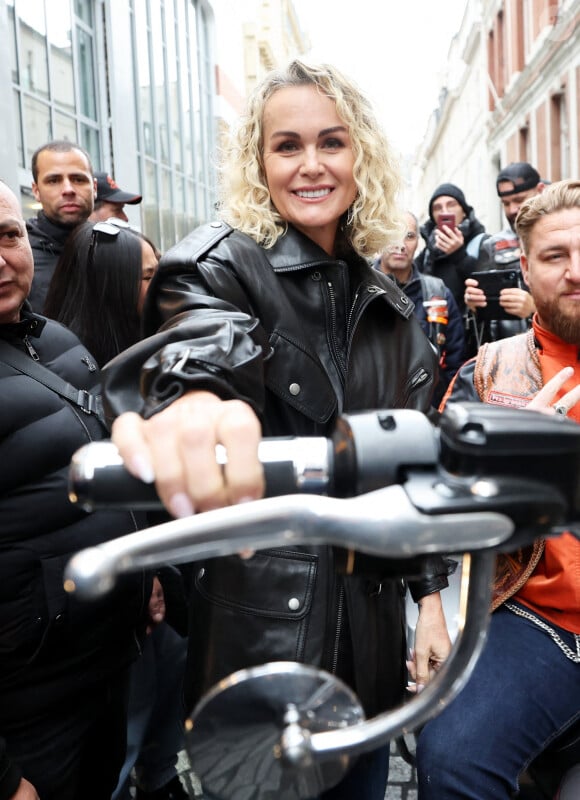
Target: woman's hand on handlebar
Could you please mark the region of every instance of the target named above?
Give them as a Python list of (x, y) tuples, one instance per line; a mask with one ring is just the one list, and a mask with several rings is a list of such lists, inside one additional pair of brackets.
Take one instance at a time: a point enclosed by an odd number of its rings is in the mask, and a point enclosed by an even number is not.
[[(147, 420), (132, 412), (122, 414), (113, 424), (112, 439), (131, 474), (149, 483), (154, 481), (160, 498), (167, 509), (175, 517), (184, 517), (195, 513), (260, 498), (264, 491), (263, 469), (258, 459), (258, 447), (261, 437), (260, 423), (250, 406), (242, 401), (234, 400), (225, 401), (207, 391), (194, 391), (183, 396), (162, 411)], [(223, 467), (216, 462), (215, 448), (217, 444), (223, 445), (227, 452), (227, 464)]]
[(420, 692), (435, 675), (443, 665), (449, 654), (452, 645), (449, 635), (443, 610), (440, 593), (436, 592), (422, 598), (419, 602), (419, 616), (417, 622), (415, 636), (415, 647), (407, 664), (410, 675), (416, 685), (408, 687), (410, 691)]

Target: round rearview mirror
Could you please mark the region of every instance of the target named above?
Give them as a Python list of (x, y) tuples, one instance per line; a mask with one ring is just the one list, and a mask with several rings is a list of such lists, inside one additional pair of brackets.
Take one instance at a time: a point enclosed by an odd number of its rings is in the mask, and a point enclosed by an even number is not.
[(301, 746), (311, 734), (343, 728), (363, 722), (364, 714), (356, 695), (339, 679), (321, 670), (293, 662), (273, 662), (268, 664), (239, 671), (220, 682), (199, 702), (186, 726), (186, 745), (195, 773), (200, 779), (205, 793), (214, 800), (307, 800), (336, 785), (348, 770), (352, 760), (348, 754), (331, 754), (315, 760), (308, 748)]

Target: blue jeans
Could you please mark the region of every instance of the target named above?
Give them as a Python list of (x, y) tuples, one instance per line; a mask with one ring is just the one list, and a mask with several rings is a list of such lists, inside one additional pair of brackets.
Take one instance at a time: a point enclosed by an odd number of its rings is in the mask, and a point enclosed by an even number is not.
[[(419, 800), (508, 800), (517, 788), (519, 774), (536, 755), (580, 716), (580, 665), (567, 658), (546, 632), (505, 608), (501, 608), (492, 615), (488, 639), (470, 680), (453, 702), (424, 727), (418, 739), (417, 757)], [(575, 636), (551, 625), (575, 653)]]
[(186, 656), (187, 640), (178, 635), (168, 623), (162, 621), (145, 639), (142, 656), (132, 666), (128, 713), (126, 756), (112, 800), (130, 800), (130, 772), (135, 767), (138, 787), (151, 793), (163, 786), (176, 775), (175, 765), (178, 753), (184, 746), (184, 713), (182, 703), (182, 683)]
[(338, 785), (324, 793), (320, 796), (320, 800), (370, 800), (384, 800), (387, 786), (389, 766), (389, 743), (371, 752), (362, 754), (350, 770)]

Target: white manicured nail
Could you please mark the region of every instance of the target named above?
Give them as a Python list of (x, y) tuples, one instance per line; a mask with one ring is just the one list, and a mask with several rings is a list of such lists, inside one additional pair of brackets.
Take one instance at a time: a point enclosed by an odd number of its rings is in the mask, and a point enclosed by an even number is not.
[(138, 454), (133, 457), (130, 463), (132, 468), (132, 472), (138, 476), (140, 480), (145, 483), (150, 484), (154, 482), (155, 476), (152, 465), (144, 455)]
[(177, 493), (171, 497), (168, 505), (168, 509), (175, 518), (184, 518), (194, 514), (194, 508), (192, 502), (186, 494), (182, 493)]

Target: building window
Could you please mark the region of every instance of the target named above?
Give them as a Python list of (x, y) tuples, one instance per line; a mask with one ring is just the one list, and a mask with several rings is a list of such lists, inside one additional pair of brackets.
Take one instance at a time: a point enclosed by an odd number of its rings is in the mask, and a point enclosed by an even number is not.
[(529, 156), (528, 152), (529, 148), (529, 129), (526, 124), (519, 129), (518, 134), (518, 160), (523, 161), (529, 161)]
[(17, 125), (19, 166), (27, 170), (34, 150), (47, 141), (62, 138), (80, 143), (87, 148), (97, 166), (100, 162), (100, 139), (96, 105), (94, 35), (90, 2), (81, 0), (7, 0), (11, 66)]
[(553, 94), (550, 99), (550, 180), (557, 181), (569, 177), (569, 156), (570, 150), (568, 120), (568, 114), (566, 106), (566, 93), (563, 91)]
[(523, 4), (524, 0), (516, 0), (515, 5), (515, 42), (514, 67), (515, 71), (520, 72), (524, 69), (525, 62), (524, 25), (525, 27), (524, 14), (524, 8)]
[(142, 209), (144, 229), (163, 251), (197, 225), (211, 218), (215, 201), (215, 180), (212, 166), (215, 140), (213, 102), (214, 93), (212, 59), (209, 44), (211, 22), (203, 3), (197, 0), (131, 0), (134, 53), (133, 66), (136, 97), (138, 153), (143, 195)]

